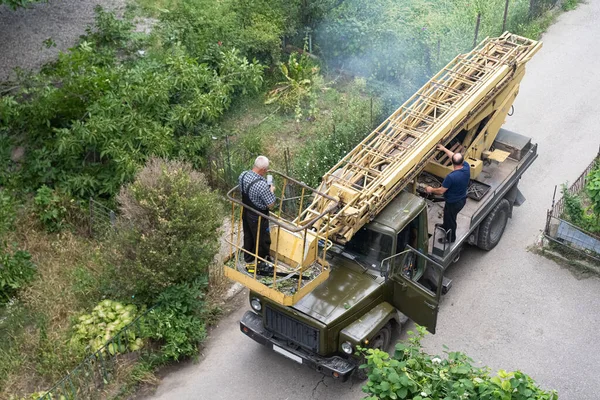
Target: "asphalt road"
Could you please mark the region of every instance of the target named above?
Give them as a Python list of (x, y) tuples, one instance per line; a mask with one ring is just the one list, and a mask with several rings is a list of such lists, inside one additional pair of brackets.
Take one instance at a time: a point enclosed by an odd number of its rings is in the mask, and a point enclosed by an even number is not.
[[(55, 59), (60, 51), (64, 51), (75, 44), (81, 34), (85, 34), (85, 28), (94, 21), (94, 7), (99, 4), (106, 9), (119, 10), (124, 7), (125, 0), (49, 0), (31, 4), (25, 9), (11, 10), (5, 5), (0, 5), (0, 81), (15, 77), (13, 69), (17, 67), (28, 70), (38, 68), (45, 63)], [(48, 39), (52, 39), (57, 46), (48, 48), (42, 43)]]
[[(600, 144), (599, 116), (600, 106), (600, 47), (597, 40), (600, 35), (600, 1), (595, 0), (561, 16), (544, 37), (544, 48), (529, 64), (513, 114), (504, 127), (534, 137), (539, 145), (539, 158), (522, 179), (520, 186), (528, 201), (516, 210), (500, 244), (490, 253), (468, 248), (458, 263), (449, 268), (449, 275), (454, 281), (452, 291), (444, 297), (439, 317), (437, 334), (428, 336), (424, 343), (427, 351), (441, 353), (444, 343), (452, 350), (466, 351), (475, 361), (495, 369), (523, 369), (546, 388), (558, 389), (563, 400), (598, 400), (600, 391), (600, 278), (586, 278), (526, 250), (534, 242), (544, 224), (546, 211), (551, 202), (554, 185), (575, 180), (595, 155)], [(278, 399), (359, 399), (363, 397), (360, 386), (351, 382), (341, 384), (297, 364), (252, 341), (239, 332), (238, 321), (248, 306), (242, 294), (236, 300), (237, 309), (214, 330), (199, 363), (191, 363), (166, 376), (151, 400), (211, 399)]]

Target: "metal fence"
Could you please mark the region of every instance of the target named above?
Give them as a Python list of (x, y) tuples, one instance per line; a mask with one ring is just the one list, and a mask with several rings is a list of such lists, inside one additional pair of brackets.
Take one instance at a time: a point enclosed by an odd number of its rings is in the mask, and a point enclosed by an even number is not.
[[(565, 199), (563, 196), (556, 202), (556, 197), (557, 187), (555, 187), (551, 208), (548, 210), (546, 224), (544, 230), (544, 236), (553, 242), (567, 247), (589, 258), (600, 261), (600, 234), (588, 232), (581, 228), (566, 220), (565, 209)], [(585, 189), (588, 177), (590, 173), (600, 162), (600, 148), (598, 154), (573, 184), (566, 189), (570, 195), (578, 195)]]
[(89, 232), (90, 236), (94, 236), (103, 235), (116, 225), (116, 213), (112, 210), (90, 197), (89, 202)]
[(52, 400), (63, 399), (67, 400), (84, 399), (98, 399), (102, 398), (103, 391), (108, 388), (111, 382), (121, 369), (133, 364), (139, 358), (141, 350), (132, 351), (132, 337), (143, 337), (144, 333), (147, 315), (160, 305), (156, 305), (140, 315), (106, 342), (96, 351), (90, 354), (78, 365), (42, 396), (38, 400)]

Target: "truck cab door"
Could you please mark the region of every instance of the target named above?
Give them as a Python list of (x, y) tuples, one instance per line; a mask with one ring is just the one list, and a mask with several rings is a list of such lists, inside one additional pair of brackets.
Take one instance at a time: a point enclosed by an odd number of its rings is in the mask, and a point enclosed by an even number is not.
[[(400, 311), (416, 323), (425, 327), (430, 333), (435, 333), (440, 300), (442, 288), (443, 268), (433, 260), (408, 245), (406, 250), (393, 256), (387, 258), (382, 261), (382, 270), (391, 282), (393, 289), (393, 305)], [(411, 265), (416, 265), (416, 263), (425, 263), (425, 268), (434, 268), (433, 275), (438, 280), (435, 293), (415, 280), (405, 272), (413, 269)]]

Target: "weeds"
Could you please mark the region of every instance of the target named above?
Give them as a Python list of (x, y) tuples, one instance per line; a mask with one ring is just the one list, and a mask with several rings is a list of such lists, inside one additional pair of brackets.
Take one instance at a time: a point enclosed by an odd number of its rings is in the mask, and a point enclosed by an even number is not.
[(581, 0), (565, 0), (562, 4), (562, 9), (565, 11), (570, 11), (575, 9), (578, 5), (580, 1)]

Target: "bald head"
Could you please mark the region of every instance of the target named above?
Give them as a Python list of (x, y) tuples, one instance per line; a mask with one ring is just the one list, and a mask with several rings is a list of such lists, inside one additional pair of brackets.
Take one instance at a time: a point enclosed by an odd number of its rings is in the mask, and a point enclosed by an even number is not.
[(455, 153), (452, 157), (452, 163), (455, 167), (458, 166), (462, 166), (464, 161), (464, 160), (463, 156), (459, 153)]

